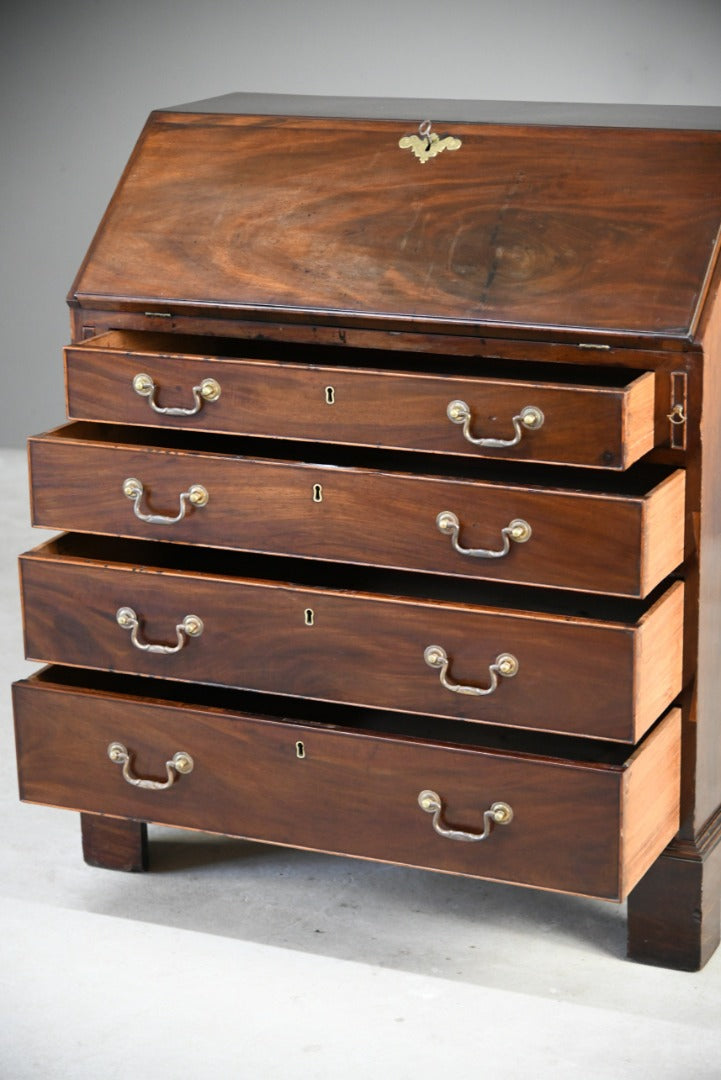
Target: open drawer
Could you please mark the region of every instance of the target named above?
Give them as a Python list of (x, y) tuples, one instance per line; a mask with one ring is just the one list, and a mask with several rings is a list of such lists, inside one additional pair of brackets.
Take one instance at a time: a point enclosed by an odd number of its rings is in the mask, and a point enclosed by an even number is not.
[(396, 574), (163, 545), (66, 534), (21, 557), (27, 657), (38, 661), (231, 687), (455, 719), (635, 743), (680, 694), (684, 585), (678, 580), (643, 602)]
[(65, 349), (68, 417), (78, 419), (190, 428), (207, 431), (451, 454), (624, 469), (654, 446), (654, 377), (652, 372), (567, 368), (532, 362), (518, 364), (483, 358), (467, 361), (441, 356), (426, 360), (427, 370), (419, 371), (416, 356), (411, 370), (403, 370), (400, 356), (379, 351), (352, 351), (352, 367), (343, 349), (256, 344), (224, 339), (113, 330)]
[(33, 524), (56, 529), (169, 541), (232, 549), (631, 596), (645, 596), (684, 560), (685, 471), (641, 464), (621, 474), (496, 463), (471, 463), (424, 457), (425, 475), (409, 473), (409, 455), (377, 452), (368, 455), (365, 467), (357, 467), (350, 450), (315, 446), (310, 461), (289, 460), (288, 444), (102, 424), (72, 423), (29, 441)]
[(298, 713), (280, 700), (194, 688), (181, 696), (172, 684), (50, 669), (14, 686), (20, 792), (22, 799), (83, 811), (195, 829), (611, 899), (622, 900), (678, 830), (680, 711), (672, 709), (635, 750), (565, 739), (529, 739), (488, 729), (445, 731), (442, 743), (419, 718), (410, 718), (402, 734), (394, 716), (298, 703)]

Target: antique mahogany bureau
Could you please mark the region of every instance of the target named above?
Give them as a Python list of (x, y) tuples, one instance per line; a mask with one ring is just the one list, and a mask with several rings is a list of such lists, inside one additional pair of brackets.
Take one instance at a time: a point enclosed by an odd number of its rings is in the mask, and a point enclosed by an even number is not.
[(543, 106), (232, 95), (151, 114), (72, 289), (72, 343), (65, 351), (68, 424), (30, 441), (33, 523), (61, 533), (20, 559), (27, 655), (47, 666), (14, 688), (21, 798), (80, 811), (85, 859), (96, 866), (144, 869), (149, 822), (628, 902), (629, 956), (672, 967), (698, 969), (718, 945), (721, 883), (721, 496), (721, 308), (716, 258), (721, 217), (721, 110)]

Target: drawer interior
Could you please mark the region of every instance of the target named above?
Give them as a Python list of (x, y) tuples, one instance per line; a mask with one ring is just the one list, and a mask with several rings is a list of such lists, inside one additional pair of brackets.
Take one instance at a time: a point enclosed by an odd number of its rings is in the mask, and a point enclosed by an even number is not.
[(533, 346), (529, 344), (529, 360), (518, 361), (483, 354), (472, 357), (451, 356), (440, 353), (410, 353), (344, 346), (314, 345), (181, 334), (115, 329), (86, 340), (70, 347), (85, 352), (97, 350), (167, 357), (218, 358), (225, 360), (253, 360), (341, 368), (345, 367), (451, 375), (463, 377), (535, 380), (562, 385), (622, 389), (639, 377), (640, 371), (625, 367), (570, 364), (533, 360)]
[(404, 597), (467, 607), (473, 605), (489, 609), (509, 610), (622, 624), (634, 627), (665, 593), (665, 582), (642, 600), (484, 581), (460, 580), (433, 575), (331, 563), (318, 565), (315, 561), (228, 551), (220, 549), (209, 550), (173, 544), (71, 533), (66, 533), (45, 542), (22, 557), (55, 561), (75, 561), (102, 566), (110, 564), (197, 575), (204, 577), (241, 578), (254, 582), (316, 588), (320, 590)]
[[(674, 467), (651, 463), (638, 463), (621, 472), (543, 464), (506, 462), (489, 459), (467, 461), (434, 455), (368, 448), (363, 455), (363, 468), (398, 474), (419, 474), (446, 479), (471, 480), (515, 484), (528, 489), (554, 489), (628, 498), (642, 498), (675, 471)], [(170, 429), (124, 426), (102, 422), (72, 421), (43, 436), (80, 444), (98, 443), (181, 452), (242, 457), (261, 460), (358, 469), (358, 453), (353, 447)]]
[[(75, 687), (52, 671), (14, 686), (21, 797), (83, 811), (226, 834), (598, 896), (621, 900), (677, 829), (680, 713), (673, 708), (626, 757), (584, 757), (577, 747), (574, 757), (551, 756), (563, 746), (553, 742), (533, 753), (521, 742), (502, 747), (491, 735), (484, 743), (458, 744), (425, 738), (423, 728), (404, 735), (373, 727), (384, 719), (368, 715), (360, 728), (345, 709), (327, 717), (337, 723), (321, 724), (315, 711), (291, 718), (266, 700), (248, 712), (249, 699), (211, 696), (197, 703), (179, 699), (160, 683), (149, 689), (107, 677)], [(429, 820), (424, 798), (430, 795), (452, 829), (462, 829), (466, 839), (479, 839), (485, 808), (503, 806), (510, 828), (493, 827), (486, 844), (455, 843)], [(176, 782), (162, 784), (163, 763), (171, 752), (191, 765)]]
[(622, 768), (633, 751), (629, 746), (600, 740), (501, 728), (491, 725), (476, 726), (455, 720), (438, 721), (422, 715), (400, 716), (396, 713), (357, 706), (298, 699), (208, 685), (188, 684), (180, 688), (177, 683), (161, 679), (50, 665), (30, 677), (28, 682), (34, 685), (125, 698), (129, 703), (170, 702), (179, 709), (201, 709), (240, 719), (244, 716), (326, 729), (382, 735), (406, 741), (421, 741), (493, 752), (538, 756), (546, 760), (570, 761), (594, 767)]

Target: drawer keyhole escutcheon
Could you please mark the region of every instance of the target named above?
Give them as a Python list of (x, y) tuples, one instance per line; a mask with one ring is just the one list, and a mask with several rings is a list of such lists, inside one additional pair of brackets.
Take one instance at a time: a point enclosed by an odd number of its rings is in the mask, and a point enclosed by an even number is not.
[(509, 439), (503, 439), (487, 437), (476, 437), (471, 434), (472, 413), (467, 403), (462, 400), (453, 400), (448, 405), (446, 410), (448, 419), (455, 424), (462, 425), (464, 438), (472, 445), (487, 448), (509, 448), (519, 444), (525, 431), (537, 430), (542, 427), (545, 419), (542, 410), (535, 406), (526, 406), (515, 416), (511, 420), (514, 430), (514, 436)]
[(508, 525), (501, 529), (503, 543), (500, 549), (466, 548), (459, 543), (460, 523), (457, 515), (450, 511), (443, 511), (436, 517), (436, 525), (440, 532), (451, 537), (452, 546), (459, 554), (472, 557), (491, 559), (504, 557), (510, 552), (511, 542), (520, 543), (525, 543), (532, 537), (532, 527), (524, 519), (513, 519)]
[(335, 391), (333, 386), (327, 386), (325, 389), (325, 400), (328, 405), (333, 405), (335, 402)]
[(323, 489), (321, 484), (317, 483), (313, 485), (313, 493), (312, 497), (314, 502), (319, 503), (323, 502)]
[(314, 626), (314, 610), (311, 608), (306, 608), (304, 614), (305, 626)]
[(296, 753), (297, 758), (301, 760), (305, 759), (306, 753), (304, 742), (302, 740), (298, 740), (295, 745)]
[(193, 771), (194, 765), (193, 758), (187, 753), (183, 751), (176, 752), (171, 759), (165, 762), (167, 777), (166, 781), (156, 781), (135, 776), (131, 773), (132, 765), (132, 756), (121, 742), (112, 742), (108, 747), (107, 753), (111, 761), (122, 766), (122, 774), (124, 779), (133, 786), (146, 790), (162, 791), (170, 788), (176, 780), (179, 774), (187, 775)]
[(445, 649), (437, 645), (430, 645), (424, 651), (424, 660), (428, 666), (439, 671), (439, 678), (442, 686), (449, 691), (460, 694), (472, 696), (488, 696), (498, 688), (500, 677), (507, 678), (515, 676), (520, 668), (517, 658), (509, 653), (502, 653), (497, 656), (495, 662), (489, 666), (490, 684), (487, 688), (454, 683), (448, 679), (448, 672), (450, 661)]
[(483, 814), (483, 823), (484, 827), (482, 833), (474, 833), (449, 827), (443, 821), (443, 806), (441, 798), (434, 790), (422, 790), (418, 796), (418, 804), (422, 810), (433, 815), (432, 825), (435, 831), (442, 837), (456, 841), (473, 842), (478, 842), (486, 840), (493, 830), (494, 825), (509, 825), (513, 819), (513, 811), (510, 805), (504, 802), (494, 802)]
[(192, 416), (199, 413), (204, 403), (217, 401), (221, 393), (221, 387), (215, 378), (205, 378), (191, 390), (193, 397), (194, 405), (188, 408), (178, 407), (165, 407), (158, 405), (156, 398), (158, 390), (157, 385), (151, 376), (145, 373), (138, 373), (132, 380), (133, 390), (139, 395), (148, 399), (150, 407), (158, 414), (172, 416)]
[(206, 506), (209, 500), (209, 494), (206, 488), (199, 484), (192, 484), (187, 491), (179, 493), (179, 511), (175, 516), (147, 513), (140, 509), (145, 491), (144, 486), (141, 481), (134, 477), (129, 477), (124, 480), (122, 487), (123, 494), (129, 499), (133, 501), (133, 512), (138, 519), (146, 523), (155, 524), (172, 525), (184, 520), (189, 505), (195, 508), (200, 508)]
[(423, 164), (432, 159), (445, 150), (455, 151), (461, 148), (462, 142), (459, 138), (452, 136), (442, 137), (432, 130), (431, 121), (427, 120), (420, 122), (417, 134), (401, 137), (398, 144), (401, 149), (410, 149), (416, 158)]
[(200, 637), (203, 632), (204, 624), (198, 616), (190, 614), (185, 616), (175, 628), (177, 641), (175, 645), (167, 645), (140, 640), (140, 620), (132, 608), (123, 606), (116, 613), (116, 621), (121, 628), (130, 631), (132, 645), (142, 651), (158, 654), (173, 654), (178, 652), (187, 644), (189, 639)]

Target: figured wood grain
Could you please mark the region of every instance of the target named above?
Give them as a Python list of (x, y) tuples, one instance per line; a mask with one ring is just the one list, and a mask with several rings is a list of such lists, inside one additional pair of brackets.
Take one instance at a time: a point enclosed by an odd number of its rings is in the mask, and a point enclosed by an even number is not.
[[(255, 98), (258, 115), (232, 116), (252, 107), (248, 98), (207, 108), (152, 116), (70, 294), (74, 339), (112, 330), (111, 339), (67, 354), (69, 414), (174, 428), (179, 422), (154, 416), (128, 386), (139, 356), (169, 397), (183, 405), (193, 378), (222, 373), (221, 401), (182, 426), (227, 432), (449, 454), (482, 472), (487, 454), (448, 442), (460, 429), (435, 434), (436, 384), (471, 396), (491, 387), (473, 366), (498, 357), (493, 401), (472, 401), (482, 427), (504, 424), (520, 382), (509, 377), (516, 361), (537, 363), (525, 381), (544, 394), (547, 423), (514, 453), (530, 464), (522, 495), (531, 497), (536, 460), (621, 469), (637, 456), (686, 470), (685, 512), (680, 509), (682, 479), (675, 473), (634, 503), (635, 516), (620, 519), (605, 500), (589, 520), (623, 590), (645, 592), (675, 568), (685, 581), (683, 627), (680, 584), (612, 623), (582, 611), (602, 598), (564, 593), (552, 615), (514, 603), (492, 605), (493, 582), (461, 581), (438, 560), (446, 588), (467, 589), (475, 604), (414, 593), (419, 574), (396, 574), (401, 599), (373, 583), (392, 572), (368, 568), (364, 583), (349, 565), (343, 594), (328, 562), (326, 588), (284, 585), (279, 566), (260, 581), (242, 572), (248, 556), (214, 549), (203, 569), (153, 570), (154, 557), (104, 556), (102, 539), (94, 556), (26, 559), (28, 641), (39, 656), (139, 673), (147, 686), (157, 661), (195, 707), (118, 699), (112, 716), (128, 720), (141, 767), (161, 778), (168, 732), (191, 736), (224, 779), (219, 791), (178, 787), (186, 816), (170, 821), (338, 851), (341, 822), (372, 857), (409, 862), (400, 832), (415, 851), (432, 844), (417, 865), (448, 869), (474, 852), (449, 852), (421, 812), (423, 835), (406, 834), (406, 769), (420, 760), (415, 736), (385, 756), (388, 739), (367, 734), (331, 753), (330, 731), (308, 726), (309, 758), (286, 760), (288, 723), (256, 741), (246, 717), (203, 708), (210, 681), (289, 693), (308, 720), (314, 698), (392, 704), (400, 732), (425, 722), (435, 781), (413, 772), (415, 784), (439, 786), (452, 825), (477, 829), (488, 778), (477, 749), (446, 759), (446, 727), (489, 736), (488, 720), (517, 748), (529, 717), (538, 727), (527, 735), (548, 749), (551, 729), (633, 742), (673, 699), (682, 705), (681, 831), (629, 896), (629, 955), (651, 962), (698, 968), (718, 945), (721, 886), (719, 675), (719, 321), (717, 252), (721, 210), (719, 130), (671, 132), (680, 115), (666, 111), (647, 132), (611, 129), (607, 110), (566, 131), (543, 126), (545, 105), (528, 115), (460, 109), (444, 127), (463, 136), (463, 148), (422, 166), (396, 144), (422, 117), (397, 122), (381, 109), (379, 120), (322, 120), (270, 117), (271, 101)], [(497, 878), (620, 897), (657, 854), (675, 823), (678, 747), (667, 716), (605, 786), (602, 749), (591, 752), (577, 796), (564, 802), (569, 761), (534, 761), (513, 799), (524, 831), (495, 830), (491, 851)], [(24, 768), (40, 800), (73, 806), (79, 795), (72, 761), (59, 785), (44, 743), (74, 729), (77, 760), (91, 765), (83, 831), (93, 828), (95, 857), (113, 864), (119, 839), (136, 847), (143, 814), (124, 802), (116, 819), (96, 817), (112, 804), (88, 744), (107, 711), (104, 694), (63, 692), (71, 706), (46, 713), (47, 686), (18, 739)], [(455, 723), (449, 697), (420, 658), (429, 614), (451, 644), (453, 677), (477, 682), (499, 628), (514, 629), (522, 668), (464, 724)], [(143, 631), (167, 641), (188, 597), (219, 613), (218, 623), (178, 658), (126, 658), (109, 632), (121, 577), (148, 607)], [(104, 505), (87, 508), (97, 475), (85, 463), (69, 485), (48, 460), (62, 449), (53, 441), (33, 451), (48, 512), (56, 522), (82, 506), (86, 527), (123, 531)], [(387, 519), (388, 489), (371, 486), (360, 535), (373, 555), (403, 566), (405, 538), (372, 529), (373, 516)], [(670, 447), (670, 373), (689, 376), (684, 450)], [(578, 581), (612, 583), (605, 555), (595, 569), (597, 545), (568, 560)], [(614, 389), (581, 383), (585, 366), (634, 369), (640, 377)], [(241, 742), (257, 804), (238, 810), (237, 740)], [(238, 339), (238, 352), (197, 344), (184, 355), (179, 334)], [(129, 339), (137, 330), (164, 330), (179, 346), (137, 347)], [(273, 515), (253, 533), (268, 548), (293, 522)], [(534, 539), (558, 542), (551, 502), (534, 521)], [(321, 512), (337, 506), (355, 522), (357, 490), (340, 487)], [(168, 479), (171, 454), (154, 454), (153, 500)], [(547, 360), (576, 371), (580, 386), (557, 388)], [(306, 349), (302, 358), (254, 352), (256, 341)], [(407, 492), (397, 503), (420, 536), (419, 502)], [(315, 759), (320, 769), (295, 793), (296, 766)], [(241, 494), (228, 480), (215, 488), (241, 501), (262, 475), (254, 471)], [(314, 526), (336, 519), (301, 516), (304, 542), (319, 541)], [(392, 788), (390, 821), (376, 817), (377, 794)], [(485, 528), (491, 505), (468, 507), (474, 530)], [(364, 788), (355, 819), (342, 784)], [(287, 480), (277, 477), (268, 490), (276, 500), (289, 499)], [(334, 363), (306, 355), (309, 347), (336, 348)], [(510, 791), (524, 760), (509, 751), (514, 770), (502, 776)], [(336, 399), (327, 412), (324, 379), (332, 368)], [(337, 560), (354, 539), (333, 532)], [(212, 544), (222, 530), (211, 496)], [(317, 116), (339, 105), (320, 100), (310, 110)], [(555, 821), (554, 792), (560, 792), (563, 828)], [(339, 707), (329, 703), (320, 723), (332, 722)], [(362, 354), (367, 348), (383, 354), (374, 366)], [(287, 808), (298, 832), (286, 838)], [(578, 489), (589, 486), (588, 473), (578, 469)], [(413, 470), (432, 473), (418, 453)], [(524, 862), (512, 870), (508, 845)]]
[[(213, 340), (203, 342), (210, 355), (184, 354), (181, 341), (174, 345), (172, 336), (114, 332), (65, 350), (68, 414), (72, 418), (316, 441), (415, 450), (471, 457), (553, 462), (623, 470), (654, 446), (654, 376), (649, 372), (630, 379), (625, 387), (585, 385), (584, 371), (577, 372), (577, 385), (553, 382), (540, 364), (535, 379), (469, 378), (394, 370), (391, 356), (386, 370), (328, 364), (319, 346), (315, 363), (242, 359), (243, 343), (236, 344), (238, 359), (212, 355)], [(470, 429), (474, 437), (513, 438), (512, 418), (530, 404), (544, 412), (544, 425), (537, 430), (525, 430), (519, 445), (506, 449), (475, 447), (465, 439), (461, 427), (449, 421), (446, 411), (451, 400), (466, 400), (474, 419)], [(210, 375), (221, 385), (221, 396), (192, 417), (161, 416), (131, 388), (134, 376), (140, 373), (149, 374), (158, 387), (158, 405), (189, 408), (193, 405), (192, 388)], [(333, 403), (328, 405), (327, 387), (331, 386)], [(448, 364), (440, 357), (439, 368)]]
[[(634, 787), (633, 775), (626, 781), (625, 766), (603, 766), (429, 742), (236, 715), (169, 702), (152, 703), (23, 682), (15, 686), (21, 796), (25, 800), (268, 841), (615, 899), (622, 899), (624, 884), (619, 871), (619, 835), (633, 826), (628, 816), (641, 810), (637, 798), (620, 799), (622, 786)], [(484, 811), (497, 798), (509, 802), (514, 811), (514, 821), (480, 844), (457, 843), (438, 836), (416, 799), (426, 787), (439, 791), (447, 823), (469, 831), (482, 832)], [(120, 739), (131, 753), (135, 775), (163, 779), (166, 760), (179, 748), (193, 756), (195, 768), (164, 792), (129, 787), (107, 755), (108, 743)], [(670, 768), (677, 743), (654, 732), (636, 758), (649, 754), (657, 765)], [(668, 822), (659, 822), (655, 847), (651, 840), (637, 859), (651, 860), (663, 844)], [(301, 739), (306, 755), (299, 760), (295, 746)]]
[[(50, 528), (296, 556), (632, 596), (646, 595), (683, 560), (683, 473), (680, 469), (639, 496), (594, 493), (496, 481), (456, 480), (376, 469), (350, 468), (152, 446), (115, 443), (119, 431), (95, 438), (72, 425), (29, 442), (33, 524)], [(533, 532), (527, 543), (513, 543), (503, 558), (474, 557), (457, 552), (435, 523), (439, 513), (454, 512), (460, 523), (459, 545), (468, 549), (502, 550), (504, 528), (519, 518), (529, 523)], [(122, 490), (125, 478), (139, 478), (145, 490), (140, 512), (177, 516), (180, 494), (201, 483), (210, 495), (207, 506), (187, 509), (184, 519), (171, 525), (140, 521)], [(318, 484), (322, 501), (313, 499)]]
[(72, 290), (74, 300), (126, 304), (193, 306), (318, 320), (319, 315), (341, 315), (347, 325), (449, 329), (487, 326), (582, 327), (614, 333), (686, 337), (693, 322), (721, 224), (721, 136), (717, 133), (457, 124), (452, 132), (464, 145), (424, 165), (398, 146), (399, 137), (413, 133), (418, 121), (316, 120), (301, 118), (158, 116), (150, 120)]
[[(632, 742), (639, 737), (641, 726), (649, 724), (648, 697), (638, 692), (641, 666), (660, 662), (637, 645), (639, 626), (634, 623), (397, 596), (303, 586), (212, 573), (212, 561), (205, 572), (170, 570), (106, 561), (100, 548), (96, 559), (57, 553), (52, 543), (21, 558), (27, 657), (43, 661), (373, 706), (395, 710)], [(424, 650), (432, 644), (443, 647), (451, 660), (449, 679), (458, 684), (489, 686), (489, 667), (501, 652), (512, 652), (521, 668), (516, 677), (502, 680), (496, 692), (482, 698), (453, 693), (440, 684), (439, 673), (424, 662)], [(143, 639), (167, 645), (176, 642), (175, 628), (188, 613), (199, 616), (206, 626), (201, 637), (190, 640), (178, 654), (160, 655), (139, 651), (115, 619), (119, 607), (131, 606), (141, 619)], [(678, 581), (651, 609), (653, 624), (675, 621), (684, 586)], [(682, 688), (672, 675), (653, 696), (661, 712)]]

